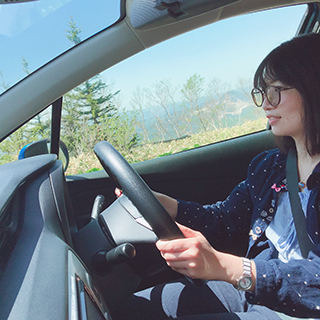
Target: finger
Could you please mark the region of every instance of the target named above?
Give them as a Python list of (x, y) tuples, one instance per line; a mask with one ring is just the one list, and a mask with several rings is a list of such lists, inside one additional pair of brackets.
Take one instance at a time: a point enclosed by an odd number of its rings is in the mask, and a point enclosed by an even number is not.
[(167, 265), (171, 267), (172, 268), (186, 269), (189, 268), (189, 263), (188, 263), (184, 261), (166, 261)]
[(176, 261), (182, 261), (184, 262), (190, 260), (189, 255), (186, 251), (176, 252), (177, 253), (167, 252), (161, 251), (161, 254), (164, 259), (169, 262)]
[(168, 241), (160, 240), (156, 242), (156, 247), (157, 245), (158, 250), (165, 252), (179, 252), (184, 251), (189, 249), (192, 244), (193, 241), (189, 240), (191, 239), (184, 238), (182, 239), (170, 240)]
[(175, 261), (166, 261), (168, 266), (175, 269), (183, 269), (190, 274), (190, 273), (194, 273), (194, 272), (197, 268), (197, 263), (194, 261), (179, 261), (173, 260)]
[(114, 191), (117, 198), (121, 196), (122, 194), (122, 190), (121, 190), (118, 188), (116, 188), (115, 191)]

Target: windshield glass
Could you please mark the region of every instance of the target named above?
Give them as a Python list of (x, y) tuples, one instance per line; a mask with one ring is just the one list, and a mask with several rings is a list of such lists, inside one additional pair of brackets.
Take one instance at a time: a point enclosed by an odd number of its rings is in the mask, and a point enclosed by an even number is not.
[(120, 0), (116, 1), (97, 0), (93, 1), (75, 0), (42, 0), (20, 3), (16, 3), (0, 5), (0, 46), (3, 50), (0, 65), (0, 94), (46, 63), (78, 43), (85, 40), (114, 23), (120, 18)]

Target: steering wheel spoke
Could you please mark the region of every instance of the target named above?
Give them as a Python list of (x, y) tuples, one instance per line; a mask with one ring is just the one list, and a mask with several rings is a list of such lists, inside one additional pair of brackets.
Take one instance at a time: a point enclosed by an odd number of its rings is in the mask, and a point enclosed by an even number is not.
[(184, 236), (176, 224), (150, 189), (140, 176), (116, 149), (107, 141), (101, 141), (94, 148), (95, 153), (105, 170), (115, 181), (149, 224), (158, 238), (165, 240), (180, 238)]

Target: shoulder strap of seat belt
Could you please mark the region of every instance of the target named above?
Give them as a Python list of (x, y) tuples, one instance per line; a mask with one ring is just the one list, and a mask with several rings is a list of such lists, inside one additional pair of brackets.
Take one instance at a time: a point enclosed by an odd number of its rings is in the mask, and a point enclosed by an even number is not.
[(298, 184), (297, 161), (296, 151), (291, 148), (287, 156), (286, 167), (287, 189), (288, 189), (291, 208), (294, 222), (301, 252), (303, 258), (307, 258), (309, 251), (314, 250), (314, 245), (311, 241), (307, 233), (306, 226), (306, 221), (304, 213), (301, 205), (300, 198), (298, 194), (299, 190)]

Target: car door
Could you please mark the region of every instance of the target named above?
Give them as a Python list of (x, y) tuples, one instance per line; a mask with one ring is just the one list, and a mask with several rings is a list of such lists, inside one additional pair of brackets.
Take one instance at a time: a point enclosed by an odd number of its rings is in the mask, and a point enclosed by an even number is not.
[[(204, 35), (195, 30), (200, 19), (187, 21), (185, 28), (191, 30), (192, 42), (187, 38), (178, 37), (163, 43), (164, 47), (151, 47), (135, 57), (142, 63), (137, 67), (132, 57), (112, 67), (116, 63), (162, 39), (167, 39), (168, 35), (161, 35), (144, 44), (144, 30), (139, 37), (123, 14), (111, 21), (116, 24), (100, 32), (100, 27), (89, 32), (81, 44), (76, 42), (80, 30), (70, 15), (71, 4), (78, 9), (82, 4), (86, 23), (89, 15), (104, 22), (106, 9), (93, 11), (93, 3), (74, 1), (57, 1), (53, 8), (50, 3), (34, 1), (40, 7), (35, 16), (49, 16), (49, 23), (42, 24), (56, 30), (53, 23), (66, 5), (65, 19), (74, 47), (54, 59), (51, 54), (43, 62), (43, 67), (33, 65), (34, 58), (55, 50), (43, 43), (46, 38), (52, 45), (56, 43), (46, 30), (25, 22), (21, 17), (30, 17), (24, 8), (14, 21), (22, 22), (16, 30), (8, 27), (6, 41), (17, 31), (21, 45), (19, 50), (13, 50), (20, 66), (21, 57), (25, 80), (19, 80), (13, 71), (13, 80), (5, 80), (6, 73), (0, 72), (1, 86), (6, 91), (0, 96), (2, 114), (1, 139), (10, 138), (1, 142), (1, 192), (0, 319), (111, 319), (109, 309), (118, 307), (121, 300), (137, 288), (143, 269), (138, 273), (123, 263), (114, 273), (103, 275), (93, 273), (80, 252), (87, 243), (100, 245), (91, 236), (100, 235), (104, 243), (108, 240), (97, 221), (93, 221), (99, 232), (88, 232), (88, 238), (83, 238), (76, 250), (74, 231), (78, 231), (71, 219), (74, 215), (79, 229), (89, 222), (94, 200), (99, 193), (105, 195), (105, 208), (115, 199), (114, 190), (116, 183), (101, 168), (100, 164), (87, 161), (94, 158), (91, 144), (102, 139), (110, 140), (128, 160), (153, 190), (169, 194), (174, 197), (208, 203), (225, 198), (233, 187), (246, 177), (247, 166), (253, 157), (263, 150), (274, 147), (272, 133), (266, 129), (266, 120), (260, 110), (252, 106), (249, 86), (243, 77), (226, 89), (225, 82), (244, 74), (244, 70), (253, 73), (245, 62), (253, 58), (241, 52), (240, 47), (249, 47), (242, 37), (240, 46), (236, 38), (253, 30), (249, 37), (256, 49), (270, 38), (277, 38), (280, 29), (286, 31), (286, 38), (293, 36), (307, 6), (280, 9), (273, 21), (274, 29), (265, 31), (252, 29), (259, 22), (262, 27), (274, 16), (262, 11), (263, 16), (248, 15), (217, 24), (217, 30), (206, 26)], [(44, 108), (63, 95), (62, 125), (60, 130), (60, 116), (52, 121), (52, 138), (58, 148), (59, 133), (70, 151), (70, 164), (65, 182), (62, 161), (57, 160), (55, 155), (41, 155), (17, 161), (18, 150), (31, 140), (48, 139), (50, 135), (50, 112)], [(74, 117), (68, 117), (83, 98), (108, 105), (102, 121), (92, 118), (72, 128)], [(270, 6), (268, 2), (240, 1), (240, 5), (225, 14), (232, 16)], [(310, 5), (306, 22), (301, 28), (317, 31), (317, 5)], [(21, 55), (28, 43), (36, 51), (28, 66), (29, 57)], [(31, 29), (42, 32), (44, 38), (27, 38), (27, 31)], [(214, 77), (208, 87), (204, 80), (206, 71), (217, 77), (226, 77), (219, 81)], [(128, 88), (134, 91), (131, 102), (118, 91), (125, 93)], [(85, 108), (76, 114), (80, 120), (89, 111)], [(252, 21), (240, 29), (240, 20), (248, 18)], [(142, 264), (150, 264), (150, 254), (146, 252)], [(61, 29), (60, 36), (65, 39), (65, 25), (57, 23)], [(104, 68), (109, 68), (105, 74), (89, 78)], [(82, 81), (86, 82), (68, 94), (64, 94)], [(97, 97), (85, 90), (96, 87)], [(265, 55), (270, 48), (262, 47), (261, 54)], [(8, 82), (18, 80), (17, 84), (10, 87)], [(16, 2), (7, 8), (20, 8)], [(227, 76), (239, 66), (244, 68)], [(117, 43), (121, 43), (116, 52), (112, 52)], [(155, 280), (159, 282), (169, 279), (159, 277)], [(210, 42), (212, 52), (204, 46)], [(142, 92), (136, 85), (146, 86)], [(153, 280), (141, 286), (153, 285)], [(178, 22), (175, 32), (180, 34)], [(232, 39), (228, 36), (234, 33), (237, 37)], [(209, 53), (209, 61), (205, 59), (205, 53)], [(210, 21), (217, 15), (213, 11)], [(14, 55), (6, 54), (13, 61)], [(58, 114), (52, 111), (53, 119)], [(202, 68), (195, 62), (202, 62)]]

